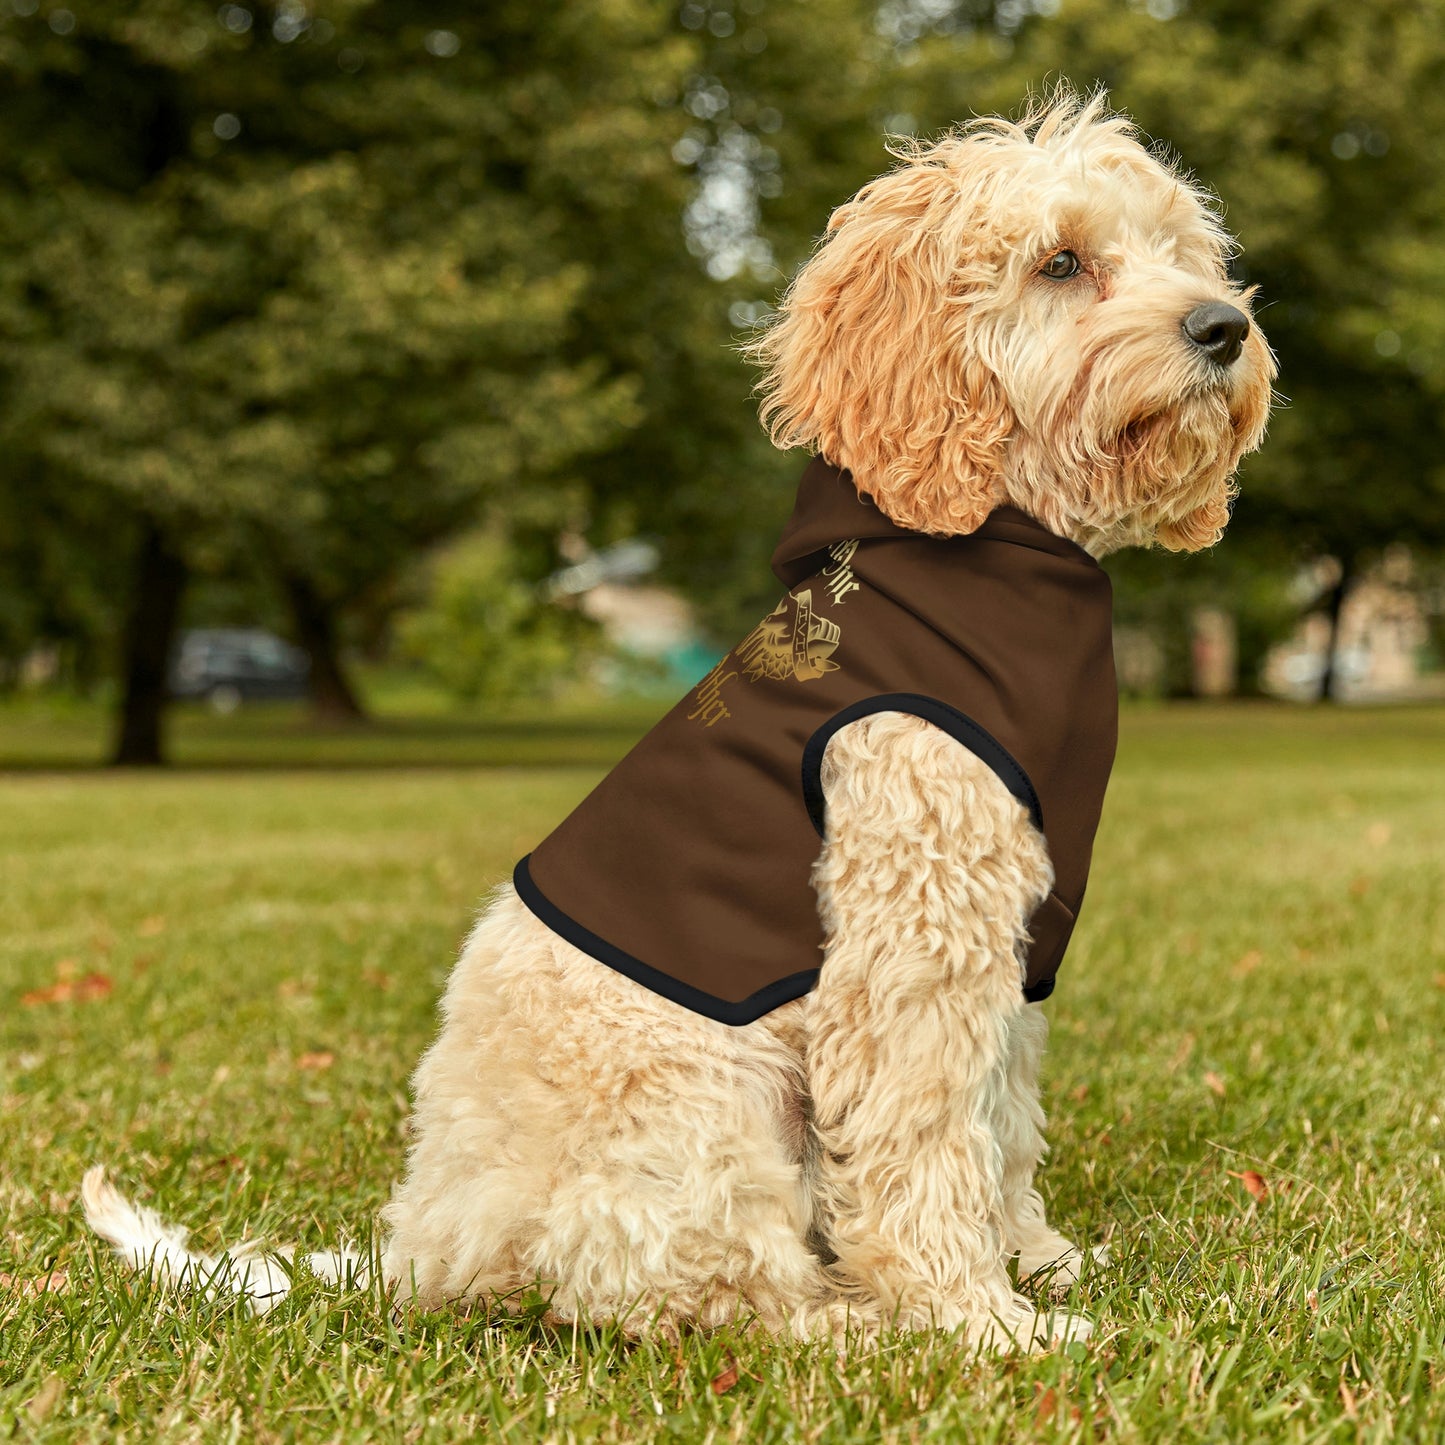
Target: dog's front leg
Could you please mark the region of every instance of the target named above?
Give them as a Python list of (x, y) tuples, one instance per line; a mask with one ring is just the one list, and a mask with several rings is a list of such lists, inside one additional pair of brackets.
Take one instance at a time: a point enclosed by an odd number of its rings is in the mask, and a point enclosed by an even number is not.
[[(1038, 1277), (1057, 1291), (1065, 1290), (1078, 1280), (1085, 1259), (1078, 1248), (1048, 1224), (1043, 1200), (1035, 1186), (1035, 1172), (1047, 1149), (1043, 1132), (1046, 1119), (1039, 1099), (1039, 1071), (1049, 1028), (1042, 1009), (1027, 1005), (1010, 1022), (1008, 1051), (995, 1104), (994, 1127), (1002, 1155), (1003, 1176), (1004, 1237), (1007, 1253), (1018, 1256), (1018, 1278)], [(1102, 1245), (1093, 1250), (1095, 1259), (1107, 1259), (1107, 1250)]]
[(911, 716), (879, 713), (844, 727), (831, 742), (823, 768), (828, 833), (814, 875), (825, 933), (825, 962), (810, 1004), (808, 1069), (817, 1137), (818, 1212), (840, 1283), (868, 1309), (892, 1313), (903, 1327), (967, 1326), (971, 1338), (990, 1345), (1035, 1344), (1087, 1334), (1086, 1321), (1036, 1317), (1034, 1305), (1014, 1292), (1008, 1279), (1003, 1155), (994, 1125), (1007, 1065), (1010, 1025), (1024, 1007), (1017, 958), (1028, 915), (1051, 881), (1047, 854), (1025, 813), (985, 764), (944, 733)]

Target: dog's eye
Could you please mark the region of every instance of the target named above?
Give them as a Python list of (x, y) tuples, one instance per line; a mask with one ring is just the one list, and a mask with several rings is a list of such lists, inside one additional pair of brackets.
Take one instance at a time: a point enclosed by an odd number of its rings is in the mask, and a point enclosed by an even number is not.
[(1040, 268), (1040, 273), (1050, 279), (1059, 280), (1069, 279), (1079, 273), (1081, 265), (1076, 254), (1069, 250), (1061, 250), (1052, 255)]

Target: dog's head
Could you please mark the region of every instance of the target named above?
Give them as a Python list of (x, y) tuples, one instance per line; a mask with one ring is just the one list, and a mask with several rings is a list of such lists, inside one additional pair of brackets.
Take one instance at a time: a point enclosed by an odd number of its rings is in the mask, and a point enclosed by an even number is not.
[(911, 143), (899, 153), (903, 162), (835, 211), (824, 240), (793, 281), (772, 324), (749, 349), (764, 366), (763, 418), (780, 447), (809, 446), (853, 473), (859, 487), (899, 524), (930, 533), (971, 532), (996, 506), (1009, 501), (1099, 554), (1135, 542), (1192, 550), (1215, 543), (1227, 522), (1236, 464), (1263, 439), (1274, 359), (1226, 269), (1231, 243), (1209, 198), (1138, 140), (1128, 120), (1108, 112), (1104, 99), (1058, 91), (1018, 123), (983, 118), (930, 145)]

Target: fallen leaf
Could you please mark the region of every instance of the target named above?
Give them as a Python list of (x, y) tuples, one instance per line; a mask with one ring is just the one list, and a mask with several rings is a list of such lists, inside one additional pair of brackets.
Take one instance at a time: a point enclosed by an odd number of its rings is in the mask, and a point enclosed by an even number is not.
[(21, 995), (20, 1004), (26, 1008), (44, 1004), (67, 1001), (73, 994), (73, 984), (68, 981), (62, 981), (48, 987), (29, 991)]
[(300, 1070), (321, 1071), (328, 1069), (334, 1064), (335, 1059), (333, 1053), (329, 1051), (314, 1051), (301, 1054), (295, 1061), (295, 1067)]
[(740, 1377), (736, 1360), (729, 1356), (728, 1366), (711, 1380), (711, 1389), (714, 1394), (719, 1396), (726, 1393), (736, 1386)]
[(0, 1272), (0, 1290), (13, 1289), (25, 1298), (33, 1298), (46, 1294), (57, 1294), (67, 1292), (69, 1288), (68, 1272), (62, 1268), (41, 1276), (27, 1277)]
[(1054, 1423), (1057, 1409), (1057, 1394), (1053, 1388), (1044, 1388), (1037, 1398), (1035, 1417), (1036, 1425), (1043, 1426)]
[(166, 921), (163, 916), (158, 915), (144, 918), (137, 927), (137, 934), (142, 937), (156, 937), (165, 931)]
[(1217, 1072), (1209, 1071), (1203, 1075), (1203, 1081), (1207, 1087), (1219, 1097), (1224, 1098), (1226, 1094), (1226, 1085), (1224, 1080)]
[(1263, 952), (1257, 949), (1251, 949), (1241, 956), (1233, 966), (1232, 973), (1237, 977), (1243, 977), (1247, 976), (1260, 966), (1263, 961)]
[(1246, 1191), (1256, 1200), (1263, 1200), (1269, 1192), (1269, 1183), (1255, 1170), (1246, 1170), (1240, 1172), (1228, 1171), (1229, 1176), (1239, 1180)]
[(113, 990), (113, 983), (109, 976), (98, 973), (91, 973), (80, 979), (64, 978), (47, 987), (27, 992), (21, 996), (21, 1005), (27, 1007), (72, 1001), (91, 1001), (108, 996)]

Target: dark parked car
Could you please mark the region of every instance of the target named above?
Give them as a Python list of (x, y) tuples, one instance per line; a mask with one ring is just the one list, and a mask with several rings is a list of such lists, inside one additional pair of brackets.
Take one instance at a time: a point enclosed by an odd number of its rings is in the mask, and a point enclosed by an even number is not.
[(232, 712), (244, 701), (300, 698), (306, 694), (310, 663), (306, 653), (263, 629), (196, 629), (183, 634), (172, 664), (169, 681), (171, 694), (178, 699), (205, 699), (219, 712)]

